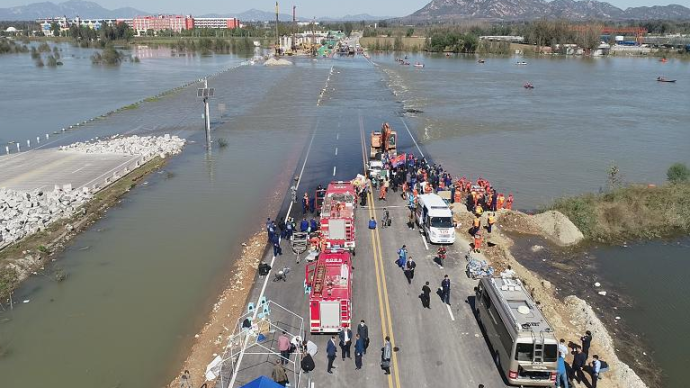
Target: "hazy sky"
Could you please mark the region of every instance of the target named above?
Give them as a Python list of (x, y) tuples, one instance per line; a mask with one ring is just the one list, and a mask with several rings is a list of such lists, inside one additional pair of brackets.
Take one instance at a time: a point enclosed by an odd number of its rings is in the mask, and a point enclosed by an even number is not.
[[(339, 17), (348, 14), (366, 13), (377, 16), (405, 16), (417, 10), (426, 4), (431, 0), (342, 0), (338, 1), (330, 0), (285, 0), (280, 2), (281, 13), (291, 13), (292, 5), (296, 5), (298, 15), (302, 17), (325, 16)], [(200, 1), (178, 0), (93, 0), (106, 8), (111, 9), (128, 6), (149, 12), (182, 13), (187, 14), (224, 13), (238, 13), (253, 8), (268, 11), (274, 10), (275, 0), (210, 0)], [(690, 0), (609, 0), (608, 2), (623, 9), (634, 6), (679, 4), (690, 8)], [(27, 4), (42, 1), (62, 2), (65, 0), (0, 0), (0, 7), (7, 7)]]

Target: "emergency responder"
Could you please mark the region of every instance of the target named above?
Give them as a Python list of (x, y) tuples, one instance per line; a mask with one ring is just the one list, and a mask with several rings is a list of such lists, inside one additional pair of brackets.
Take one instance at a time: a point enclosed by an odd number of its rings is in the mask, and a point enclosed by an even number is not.
[(489, 214), (488, 219), (488, 225), (487, 227), (488, 233), (492, 233), (492, 228), (495, 222), (495, 213), (491, 213), (493, 214)]

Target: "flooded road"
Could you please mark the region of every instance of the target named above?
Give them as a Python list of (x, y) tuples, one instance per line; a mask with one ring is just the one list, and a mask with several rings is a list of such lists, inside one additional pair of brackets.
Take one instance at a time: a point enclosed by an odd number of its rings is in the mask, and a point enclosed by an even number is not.
[[(592, 61), (530, 59), (530, 66), (513, 66), (514, 59), (489, 59), (481, 66), (473, 59), (420, 58), (428, 67), (419, 71), (394, 65), (392, 56), (373, 57), (383, 72), (361, 58), (297, 60), (297, 66), (276, 68), (242, 66), (209, 79), (217, 98), (210, 104), (214, 137), (227, 139), (228, 146), (208, 154), (203, 144), (201, 105), (195, 98), (196, 85), (133, 110), (121, 112), (54, 139), (52, 146), (117, 133), (180, 134), (193, 142), (159, 174), (155, 174), (129, 194), (118, 207), (76, 240), (54, 265), (19, 289), (17, 300), (31, 300), (11, 313), (0, 313), (0, 372), (6, 385), (69, 387), (147, 387), (164, 385), (176, 372), (185, 349), (208, 312), (242, 241), (268, 216), (265, 202), (288, 189), (280, 180), (291, 176), (313, 133), (318, 147), (311, 156), (330, 168), (304, 178), (304, 187), (313, 187), (331, 178), (347, 179), (361, 164), (360, 156), (333, 152), (334, 139), (319, 138), (319, 126), (338, 127), (340, 121), (355, 121), (364, 113), (367, 133), (387, 120), (399, 131), (406, 131), (405, 122), (435, 161), (454, 173), (476, 177), (479, 171), (499, 188), (515, 193), (517, 208), (534, 209), (557, 196), (595, 190), (605, 184), (608, 164), (616, 162), (628, 181), (662, 182), (669, 163), (688, 160), (689, 133), (684, 129), (689, 117), (690, 96), (675, 85), (656, 85), (657, 64), (650, 59), (615, 58)], [(47, 112), (36, 119), (37, 126), (27, 126), (26, 108), (14, 111), (11, 100), (0, 100), (0, 111), (12, 129), (0, 131), (2, 143), (17, 136), (20, 126), (39, 133), (116, 108), (208, 73), (235, 66), (242, 58), (221, 57), (173, 60), (212, 61), (188, 73), (174, 66), (141, 73), (138, 84), (152, 91), (135, 89), (137, 98), (128, 98), (137, 75), (127, 73), (131, 64), (122, 64), (119, 75), (98, 69), (121, 85), (117, 92), (93, 92), (106, 100), (61, 102), (54, 106), (44, 99)], [(606, 262), (603, 254), (593, 254), (601, 282), (625, 289), (641, 281), (621, 271), (601, 270)], [(644, 333), (681, 315), (684, 310), (671, 308), (673, 298), (667, 303), (669, 315), (650, 325), (648, 309), (641, 309), (637, 319), (621, 314), (634, 330)], [(671, 379), (682, 371), (673, 360), (684, 347), (664, 345), (653, 353)], [(664, 69), (664, 76), (680, 79), (690, 68), (687, 63), (671, 62)], [(331, 172), (329, 161), (335, 158), (352, 158), (352, 167)], [(665, 273), (641, 270), (649, 284), (664, 285)], [(53, 281), (52, 271), (57, 267), (68, 275), (64, 282)], [(414, 117), (394, 117), (405, 108), (422, 110)], [(674, 260), (678, 274), (687, 273), (689, 263)], [(521, 86), (529, 80), (538, 88), (529, 92)], [(624, 253), (644, 252), (642, 247), (629, 247)], [(674, 342), (688, 343), (690, 336), (685, 335)], [(29, 63), (31, 58), (18, 56), (12, 59)], [(356, 143), (358, 134), (342, 135)], [(687, 243), (678, 250), (687, 257)], [(326, 84), (332, 66), (335, 75)]]

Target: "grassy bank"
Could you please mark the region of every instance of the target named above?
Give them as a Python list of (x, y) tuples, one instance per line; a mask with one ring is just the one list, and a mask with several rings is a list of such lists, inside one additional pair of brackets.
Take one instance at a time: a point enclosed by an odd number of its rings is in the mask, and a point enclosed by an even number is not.
[(612, 243), (640, 239), (648, 239), (671, 236), (690, 232), (690, 181), (653, 187), (641, 185), (633, 185), (616, 189), (604, 194), (587, 194), (557, 200), (549, 209), (561, 211), (578, 227), (587, 240)]
[[(11, 294), (30, 273), (38, 270), (46, 265), (49, 261), (48, 257), (62, 251), (68, 241), (102, 217), (109, 208), (117, 204), (119, 200), (139, 182), (151, 173), (158, 170), (165, 165), (167, 159), (156, 157), (145, 164), (94, 195), (92, 199), (84, 205), (71, 217), (56, 221), (43, 230), (25, 238), (18, 242), (0, 250), (0, 309)], [(61, 281), (64, 276), (57, 272), (55, 276), (57, 281)]]
[(422, 37), (365, 37), (360, 39), (361, 46), (373, 51), (404, 51), (415, 52), (423, 50), (425, 46), (426, 39)]

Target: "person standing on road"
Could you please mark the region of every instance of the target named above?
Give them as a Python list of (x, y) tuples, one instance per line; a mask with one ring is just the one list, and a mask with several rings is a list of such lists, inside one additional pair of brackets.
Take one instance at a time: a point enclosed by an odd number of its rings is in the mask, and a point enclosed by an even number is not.
[(282, 364), (287, 364), (290, 356), (290, 340), (287, 335), (287, 334), (284, 330), (280, 336), (279, 335), (278, 342), (278, 348), (280, 352), (281, 356), (280, 360)]
[(408, 282), (410, 285), (414, 277), (414, 273), (416, 266), (416, 264), (412, 258), (411, 256), (407, 261), (406, 266), (404, 272)]
[(331, 374), (333, 373), (332, 370), (334, 368), (333, 363), (336, 357), (337, 350), (335, 336), (331, 336), (331, 338), (328, 342), (326, 351), (327, 353), (328, 364), (327, 365), (327, 372)]
[(278, 384), (284, 387), (288, 384), (288, 379), (287, 374), (282, 364), (281, 360), (276, 360), (275, 362), (275, 366), (272, 372), (271, 376), (274, 381)]
[(420, 296), (424, 308), (426, 308), (430, 309), (430, 298), (431, 290), (429, 286), (429, 282), (427, 280), (422, 288), (422, 293)]
[(305, 373), (309, 373), (315, 369), (315, 364), (312, 356), (309, 352), (305, 350), (302, 354), (301, 363), (301, 367), (302, 369)]
[(390, 337), (386, 335), (384, 345), (381, 350), (382, 351), (381, 360), (381, 367), (384, 371), (386, 375), (390, 375), (390, 363), (392, 356), (392, 345), (390, 341)]
[(565, 358), (568, 353), (568, 348), (567, 348), (565, 339), (561, 338), (558, 347), (558, 356), (564, 358)]
[(368, 326), (366, 325), (364, 320), (361, 320), (361, 321), (357, 328), (357, 334), (362, 338), (364, 345), (364, 349), (363, 354), (366, 354), (366, 352), (368, 348), (370, 342), (368, 332)]
[(273, 256), (276, 257), (282, 255), (282, 249), (280, 245), (280, 237), (278, 234), (274, 234), (273, 237), (273, 245), (274, 251)]
[(352, 331), (348, 328), (342, 328), (339, 334), (341, 353), (343, 361), (347, 358), (351, 358)]
[(400, 268), (404, 270), (406, 265), (407, 257), (407, 252), (406, 245), (404, 245), (398, 250), (397, 254), (398, 252), (399, 257), (396, 263), (399, 267)]
[(450, 301), (450, 290), (451, 286), (450, 284), (450, 280), (447, 273), (441, 283), (442, 297), (443, 302), (449, 305), (450, 304), (449, 299)]
[(355, 362), (356, 370), (360, 370), (362, 366), (362, 357), (364, 353), (365, 348), (364, 343), (364, 341), (359, 334), (356, 334), (355, 349)]
[(591, 363), (591, 386), (592, 388), (596, 388), (597, 387), (597, 383), (599, 379), (599, 375), (601, 370), (601, 362), (598, 355), (594, 355), (593, 357), (593, 361)]

